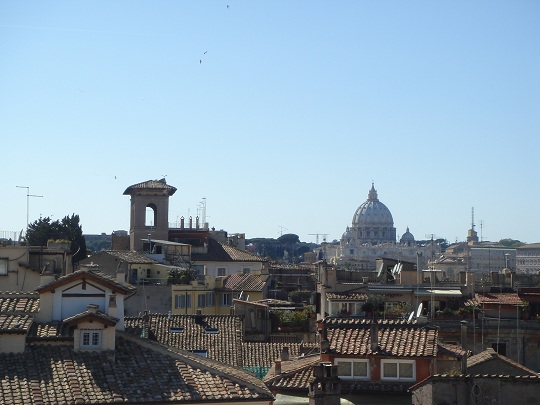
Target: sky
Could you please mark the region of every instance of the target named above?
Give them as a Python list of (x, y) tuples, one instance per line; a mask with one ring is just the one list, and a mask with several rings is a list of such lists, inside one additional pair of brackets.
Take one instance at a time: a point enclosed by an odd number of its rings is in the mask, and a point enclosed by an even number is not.
[(306, 242), (340, 239), (374, 182), (380, 201), (390, 209), (399, 236), (409, 228), (416, 239), (445, 238), (450, 242), (465, 240), (473, 221), (481, 240), (517, 239), (529, 243), (540, 242), (539, 186), (540, 116), (540, 3), (536, 1), (287, 1), (121, 1), (35, 1), (5, 0), (0, 3), (0, 129), (3, 173), (0, 177), (0, 232), (19, 232), (41, 216), (55, 220), (77, 213), (85, 235), (129, 229), (130, 197), (122, 194), (128, 186), (161, 177), (178, 190), (170, 199), (169, 221), (202, 215), (202, 202), (206, 202), (206, 219), (210, 226), (254, 238), (294, 233)]

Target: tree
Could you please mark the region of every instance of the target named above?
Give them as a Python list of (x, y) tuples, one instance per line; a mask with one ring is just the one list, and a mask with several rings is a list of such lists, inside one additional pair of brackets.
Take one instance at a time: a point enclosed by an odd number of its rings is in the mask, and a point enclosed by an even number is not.
[(27, 243), (32, 246), (47, 246), (48, 240), (66, 240), (71, 243), (70, 250), (73, 254), (72, 262), (75, 263), (86, 257), (86, 243), (82, 233), (82, 229), (78, 215), (73, 214), (70, 216), (66, 216), (61, 220), (51, 221), (50, 217), (41, 218), (30, 224), (29, 224), (26, 236)]

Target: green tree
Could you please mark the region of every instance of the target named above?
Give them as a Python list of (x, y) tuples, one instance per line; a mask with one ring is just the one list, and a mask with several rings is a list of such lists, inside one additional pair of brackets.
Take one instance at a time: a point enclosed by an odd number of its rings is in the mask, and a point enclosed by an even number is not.
[(508, 247), (515, 248), (525, 245), (526, 244), (518, 240), (514, 240), (509, 238), (506, 239), (503, 239), (499, 241), (499, 244), (503, 245)]
[(72, 262), (75, 263), (86, 257), (86, 243), (82, 231), (82, 227), (80, 223), (79, 215), (72, 214), (71, 216), (66, 216), (61, 220), (52, 221), (50, 217), (41, 218), (30, 224), (29, 224), (26, 236), (27, 243), (32, 246), (47, 246), (48, 240), (55, 240), (64, 239), (71, 242), (70, 250), (73, 254)]

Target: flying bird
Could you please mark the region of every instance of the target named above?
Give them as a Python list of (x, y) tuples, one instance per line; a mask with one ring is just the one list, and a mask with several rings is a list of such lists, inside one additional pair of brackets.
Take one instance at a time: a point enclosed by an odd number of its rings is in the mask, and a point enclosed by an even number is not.
[(199, 60), (199, 63), (202, 64), (202, 60)]
[(207, 54), (207, 51), (205, 51), (204, 54)]

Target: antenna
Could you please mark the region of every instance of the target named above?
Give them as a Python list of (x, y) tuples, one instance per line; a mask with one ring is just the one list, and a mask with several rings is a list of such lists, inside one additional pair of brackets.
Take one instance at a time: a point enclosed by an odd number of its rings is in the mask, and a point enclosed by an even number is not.
[(472, 207), (471, 212), (472, 215), (471, 230), (474, 230), (475, 225), (474, 220), (474, 207)]
[[(26, 193), (27, 201), (27, 210), (26, 233), (26, 238), (28, 237), (27, 232), (28, 234), (29, 222), (29, 197), (44, 197), (41, 195), (34, 195), (30, 194), (30, 187), (28, 186), (15, 186), (18, 188), (23, 188), (27, 189), (27, 195)], [(27, 242), (27, 246), (29, 246), (28, 240)]]
[(323, 236), (323, 242), (326, 242), (326, 236), (328, 236), (328, 234), (310, 233), (312, 234), (308, 234), (311, 235), (316, 236), (316, 244), (319, 244), (319, 236)]
[(283, 234), (284, 229), (285, 230), (289, 230), (288, 229), (280, 225), (277, 226), (280, 228), (280, 236), (284, 235)]

